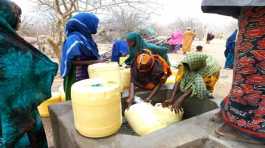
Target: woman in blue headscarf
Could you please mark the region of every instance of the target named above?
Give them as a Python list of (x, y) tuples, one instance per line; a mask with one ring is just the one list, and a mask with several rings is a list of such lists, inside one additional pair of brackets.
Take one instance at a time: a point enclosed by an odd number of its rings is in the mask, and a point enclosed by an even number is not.
[(54, 78), (57, 72), (57, 64), (52, 61), (38, 50), (23, 39), (16, 32), (20, 23), (21, 9), (14, 3), (8, 0), (0, 0), (0, 148), (46, 148), (48, 147), (44, 130), (37, 108), (40, 103), (51, 96), (51, 86)]
[(225, 68), (232, 69), (233, 69), (234, 59), (234, 52), (236, 40), (237, 34), (237, 30), (235, 30), (229, 37), (226, 42), (226, 49), (224, 53), (226, 58), (225, 67)]
[(97, 46), (92, 37), (92, 34), (96, 34), (98, 28), (99, 20), (97, 16), (91, 13), (82, 12), (70, 18), (66, 24), (65, 31), (67, 37), (65, 41), (62, 49), (61, 64), (60, 69), (61, 75), (64, 79), (64, 88), (66, 95), (66, 100), (71, 100), (71, 87), (74, 82), (81, 80), (88, 78), (88, 73), (87, 69), (88, 65), (95, 63), (100, 62), (100, 58)]
[(119, 62), (120, 57), (125, 56), (128, 54), (128, 47), (129, 49), (127, 42), (128, 41), (122, 40), (116, 40), (113, 45), (112, 50), (112, 54), (111, 61), (115, 62)]

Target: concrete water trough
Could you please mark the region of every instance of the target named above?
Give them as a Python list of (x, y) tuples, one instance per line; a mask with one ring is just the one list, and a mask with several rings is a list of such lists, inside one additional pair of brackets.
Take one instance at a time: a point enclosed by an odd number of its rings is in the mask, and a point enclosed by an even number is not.
[[(58, 148), (132, 148), (177, 148), (181, 147), (186, 148), (227, 148), (231, 147), (250, 148), (260, 148), (256, 145), (250, 145), (243, 143), (232, 141), (219, 139), (215, 137), (214, 130), (221, 125), (217, 123), (211, 122), (210, 119), (216, 111), (217, 104), (210, 100), (204, 101), (193, 98), (189, 98), (184, 105), (184, 120), (168, 127), (144, 136), (137, 136), (125, 121), (119, 133), (109, 137), (97, 139), (87, 138), (80, 135), (74, 128), (72, 107), (70, 101), (59, 105), (50, 106), (50, 115), (54, 138), (55, 147)], [(154, 102), (158, 102), (169, 97), (171, 93), (171, 89), (162, 89), (155, 97)], [(144, 98), (149, 94), (146, 92), (137, 92), (137, 96)]]

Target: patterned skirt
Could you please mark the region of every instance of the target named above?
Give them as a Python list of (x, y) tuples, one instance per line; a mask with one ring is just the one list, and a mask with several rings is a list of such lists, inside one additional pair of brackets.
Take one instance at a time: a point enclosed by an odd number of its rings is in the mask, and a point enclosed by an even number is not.
[(244, 134), (245, 134), (263, 142), (265, 142), (265, 7), (246, 7), (241, 9), (241, 15), (239, 18), (239, 32), (235, 50), (235, 62), (233, 83), (232, 88), (229, 95), (225, 99), (222, 104), (222, 112), (224, 120), (227, 124), (237, 129)]

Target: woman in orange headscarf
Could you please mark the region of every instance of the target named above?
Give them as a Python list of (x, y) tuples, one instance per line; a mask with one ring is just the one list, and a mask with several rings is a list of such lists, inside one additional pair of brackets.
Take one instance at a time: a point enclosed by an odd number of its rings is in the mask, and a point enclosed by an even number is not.
[(135, 90), (135, 86), (145, 90), (152, 90), (152, 91), (148, 97), (143, 100), (147, 101), (150, 101), (152, 98), (154, 96), (161, 86), (161, 85), (165, 83), (167, 79), (171, 74), (171, 72), (169, 64), (160, 56), (156, 54), (152, 54), (150, 51), (144, 50), (139, 53), (136, 56), (131, 66), (131, 83), (129, 95), (129, 98), (127, 99), (128, 107), (131, 105), (134, 99)]

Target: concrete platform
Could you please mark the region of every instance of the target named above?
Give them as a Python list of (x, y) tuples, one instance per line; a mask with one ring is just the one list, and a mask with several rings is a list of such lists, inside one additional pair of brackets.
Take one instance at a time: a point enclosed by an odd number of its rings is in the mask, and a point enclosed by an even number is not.
[(177, 148), (234, 148), (264, 148), (265, 146), (247, 144), (226, 139), (218, 138), (214, 133), (215, 129), (221, 125), (210, 121), (210, 117), (212, 117), (217, 110), (212, 111), (177, 123), (172, 125), (167, 128), (158, 131), (153, 133), (146, 136), (141, 137), (134, 135), (124, 133), (120, 132), (117, 134), (110, 137), (99, 139), (95, 139), (87, 138), (82, 136), (75, 130), (73, 120), (73, 115), (72, 111), (71, 102), (68, 102), (63, 104), (52, 106), (50, 107), (51, 119), (54, 136), (55, 147), (58, 148)]

